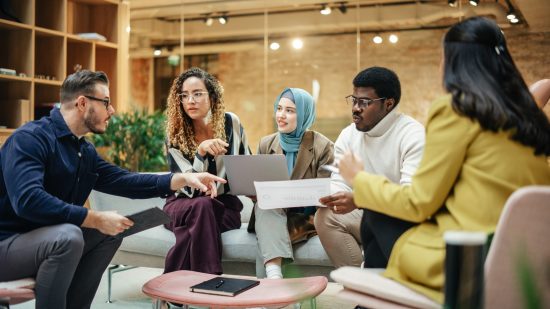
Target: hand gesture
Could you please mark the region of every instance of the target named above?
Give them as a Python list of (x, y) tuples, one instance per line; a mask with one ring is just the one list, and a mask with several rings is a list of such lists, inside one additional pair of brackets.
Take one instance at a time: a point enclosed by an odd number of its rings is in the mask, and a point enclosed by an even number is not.
[(127, 218), (119, 214), (115, 211), (96, 211), (90, 210), (84, 221), (82, 225), (83, 227), (94, 228), (98, 230), (102, 233), (107, 235), (114, 236), (133, 226), (133, 222)]
[(362, 160), (355, 154), (350, 152), (346, 152), (343, 156), (339, 162), (338, 166), (339, 168), (340, 174), (347, 183), (351, 185), (355, 177), (358, 173), (364, 169)]
[(226, 180), (217, 176), (204, 172), (200, 173), (179, 173), (175, 174), (172, 178), (171, 185), (171, 190), (177, 190), (185, 186), (187, 186), (201, 190), (203, 192), (205, 192), (213, 198), (217, 196), (217, 191), (216, 182), (226, 183)]
[(341, 191), (325, 197), (323, 197), (318, 201), (322, 204), (330, 208), (335, 214), (345, 214), (350, 212), (357, 208), (353, 200), (353, 194), (354, 193), (350, 192)]
[(207, 154), (214, 156), (222, 155), (226, 153), (227, 151), (226, 147), (230, 145), (224, 141), (220, 139), (208, 139), (200, 143), (197, 150), (200, 156), (203, 157)]

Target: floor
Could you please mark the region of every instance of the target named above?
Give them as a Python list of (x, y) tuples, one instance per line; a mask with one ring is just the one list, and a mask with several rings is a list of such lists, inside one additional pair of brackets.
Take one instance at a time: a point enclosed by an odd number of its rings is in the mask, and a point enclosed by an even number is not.
[[(140, 267), (117, 273), (113, 275), (113, 290), (112, 295), (113, 303), (106, 303), (107, 297), (107, 277), (104, 275), (95, 298), (92, 304), (92, 308), (97, 309), (148, 308), (152, 308), (152, 300), (141, 292), (141, 288), (144, 283), (150, 279), (161, 274), (162, 269)], [(336, 295), (338, 291), (342, 289), (341, 285), (336, 283), (330, 282), (325, 290), (317, 299), (317, 309), (353, 309), (355, 305), (339, 298)], [(10, 307), (14, 309), (33, 309), (35, 304), (32, 301)], [(310, 309), (309, 302), (303, 302), (301, 309)], [(285, 309), (293, 309), (295, 306), (289, 306)]]

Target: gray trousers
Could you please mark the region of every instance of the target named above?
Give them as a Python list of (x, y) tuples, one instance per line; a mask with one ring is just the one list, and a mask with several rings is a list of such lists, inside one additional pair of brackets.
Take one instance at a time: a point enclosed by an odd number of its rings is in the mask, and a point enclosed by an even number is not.
[(255, 225), (256, 236), (258, 240), (259, 254), (256, 263), (256, 271), (258, 278), (265, 277), (265, 271), (264, 264), (268, 261), (275, 258), (280, 257), (287, 259), (293, 260), (293, 251), (291, 242), (287, 227), (287, 217), (285, 211), (282, 209), (275, 209), (265, 210), (260, 208), (256, 205), (254, 210), (256, 218)]
[(35, 292), (36, 298), (36, 308), (89, 308), (97, 290), (103, 273), (121, 243), (121, 240), (105, 235), (94, 229), (81, 228), (72, 224), (61, 224), (40, 228), (26, 233), (14, 235), (0, 242), (0, 281), (8, 281), (33, 276), (36, 280)]

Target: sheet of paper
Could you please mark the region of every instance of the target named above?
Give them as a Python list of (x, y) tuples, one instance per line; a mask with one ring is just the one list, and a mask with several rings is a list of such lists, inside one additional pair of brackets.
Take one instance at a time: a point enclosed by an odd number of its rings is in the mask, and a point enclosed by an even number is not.
[(330, 195), (330, 178), (318, 178), (316, 179), (293, 180), (283, 181), (274, 181), (254, 182), (257, 196), (258, 207), (265, 209), (286, 208), (295, 207), (318, 206), (322, 206), (319, 202), (319, 198)]

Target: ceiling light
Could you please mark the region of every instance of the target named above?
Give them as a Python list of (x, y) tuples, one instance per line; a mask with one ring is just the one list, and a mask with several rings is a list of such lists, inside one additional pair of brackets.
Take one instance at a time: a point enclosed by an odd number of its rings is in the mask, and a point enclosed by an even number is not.
[(280, 44), (276, 42), (272, 42), (270, 45), (270, 49), (273, 50), (278, 50), (280, 48)]
[(510, 10), (507, 14), (507, 18), (508, 20), (517, 19), (517, 17), (514, 11), (515, 10)]
[(470, 5), (474, 6), (478, 6), (479, 2), (479, 0), (469, 0)]
[(381, 44), (383, 41), (382, 37), (378, 34), (373, 37), (373, 42), (376, 44)]
[(519, 19), (517, 17), (512, 19), (509, 21), (514, 24), (519, 23)]
[(452, 7), (456, 7), (457, 5), (457, 0), (448, 0), (448, 5)]
[(347, 10), (347, 7), (345, 2), (341, 2), (338, 8), (339, 10), (342, 14), (346, 14)]
[(227, 15), (223, 15), (219, 17), (218, 20), (220, 24), (225, 25), (228, 21), (228, 17)]
[(303, 41), (301, 39), (297, 38), (292, 41), (292, 45), (294, 49), (302, 49), (303, 45)]
[(207, 26), (212, 26), (214, 21), (212, 17), (207, 17), (205, 20), (206, 27)]
[(163, 53), (162, 52), (160, 48), (155, 48), (154, 53), (153, 51), (154, 56), (159, 56)]
[(389, 41), (394, 44), (398, 42), (398, 36), (395, 34), (391, 34), (389, 37)]
[(127, 26), (126, 28), (126, 32), (129, 33), (131, 32), (131, 26)]
[(324, 15), (330, 15), (332, 11), (330, 7), (327, 5), (325, 3), (320, 11), (321, 14)]

